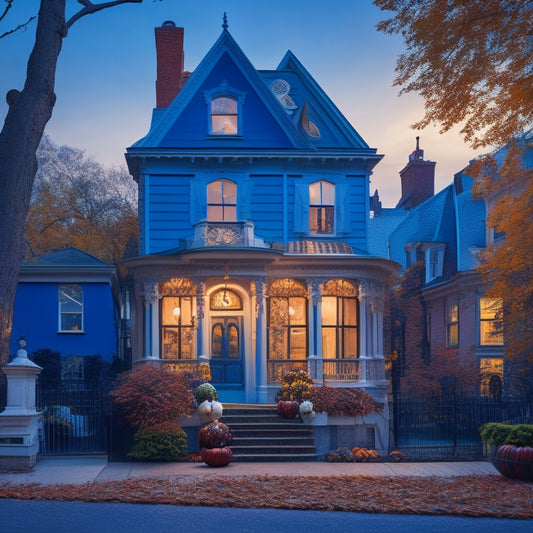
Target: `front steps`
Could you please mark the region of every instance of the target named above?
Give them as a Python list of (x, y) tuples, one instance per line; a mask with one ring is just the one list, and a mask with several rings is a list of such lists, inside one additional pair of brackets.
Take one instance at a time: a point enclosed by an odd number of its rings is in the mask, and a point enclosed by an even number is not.
[(314, 441), (313, 428), (302, 423), (299, 417), (289, 420), (278, 417), (276, 405), (261, 405), (225, 404), (223, 415), (220, 420), (229, 427), (233, 437), (233, 442), (230, 447), (233, 454), (233, 462), (252, 462), (313, 461), (317, 459)]

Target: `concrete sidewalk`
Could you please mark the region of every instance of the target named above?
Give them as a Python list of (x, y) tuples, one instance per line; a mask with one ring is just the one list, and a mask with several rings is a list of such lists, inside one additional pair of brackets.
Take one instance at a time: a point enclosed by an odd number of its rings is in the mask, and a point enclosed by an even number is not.
[(19, 473), (0, 473), (0, 484), (28, 484), (37, 483), (42, 485), (100, 483), (108, 481), (142, 478), (152, 478), (165, 479), (188, 476), (321, 476), (353, 476), (358, 475), (374, 477), (448, 477), (479, 475), (500, 475), (489, 461), (469, 462), (386, 463), (330, 463), (326, 462), (262, 463), (234, 463), (222, 468), (213, 468), (201, 463), (162, 463), (108, 462), (104, 455), (94, 457), (75, 457), (43, 458), (39, 460), (31, 472)]

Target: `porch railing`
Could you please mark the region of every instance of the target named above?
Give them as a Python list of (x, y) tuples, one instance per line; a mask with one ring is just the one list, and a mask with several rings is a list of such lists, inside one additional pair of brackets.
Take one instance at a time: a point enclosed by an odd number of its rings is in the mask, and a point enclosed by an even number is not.
[(385, 380), (384, 359), (323, 359), (319, 357), (313, 357), (306, 360), (267, 360), (267, 379), (269, 383), (275, 383), (280, 382), (283, 374), (288, 371), (300, 369), (308, 371), (315, 381), (329, 381), (350, 382), (371, 381), (375, 382)]

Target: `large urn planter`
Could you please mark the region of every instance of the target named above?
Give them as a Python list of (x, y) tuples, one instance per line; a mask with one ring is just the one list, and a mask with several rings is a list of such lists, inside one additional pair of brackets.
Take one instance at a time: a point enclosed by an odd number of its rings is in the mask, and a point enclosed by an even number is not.
[(529, 481), (533, 481), (533, 447), (521, 447), (510, 445), (504, 445), (499, 447), (496, 453), (492, 455), (492, 462), (501, 474), (509, 478)]

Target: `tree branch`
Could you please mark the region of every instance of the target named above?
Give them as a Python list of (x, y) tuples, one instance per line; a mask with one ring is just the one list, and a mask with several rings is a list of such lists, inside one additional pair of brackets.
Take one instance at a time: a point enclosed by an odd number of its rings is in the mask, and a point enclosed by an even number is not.
[(8, 3), (7, 4), (5, 7), (4, 11), (0, 16), (0, 21), (4, 18), (9, 10), (12, 6), (12, 1), (14, 0), (4, 0)]
[(66, 23), (66, 28), (68, 29), (78, 20), (83, 17), (87, 15), (92, 14), (105, 9), (119, 5), (129, 3), (142, 3), (143, 0), (114, 0), (106, 2), (99, 4), (95, 4), (90, 0), (78, 0), (78, 4), (79, 3), (84, 6), (84, 7), (70, 18)]
[(28, 21), (24, 23), (19, 25), (15, 28), (8, 31), (0, 35), (0, 39), (1, 39), (19, 30), (24, 29), (26, 28), (29, 23), (33, 20), (37, 18), (37, 16), (32, 16)]

